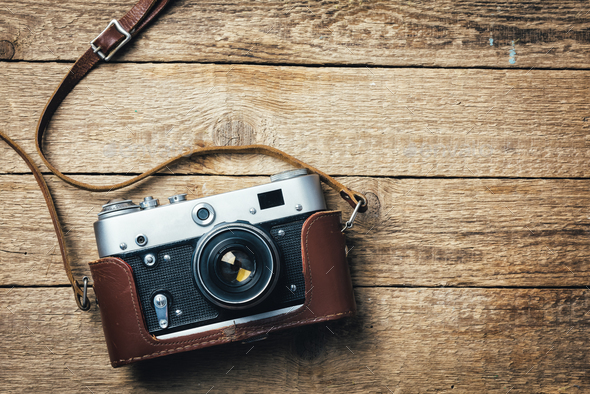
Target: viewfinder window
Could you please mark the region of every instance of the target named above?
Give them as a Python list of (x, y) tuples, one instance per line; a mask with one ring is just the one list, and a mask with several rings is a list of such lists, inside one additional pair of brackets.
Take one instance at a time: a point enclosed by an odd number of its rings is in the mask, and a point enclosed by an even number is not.
[(258, 198), (261, 210), (275, 207), (285, 205), (283, 195), (281, 189), (277, 189), (269, 192), (263, 193), (258, 194)]

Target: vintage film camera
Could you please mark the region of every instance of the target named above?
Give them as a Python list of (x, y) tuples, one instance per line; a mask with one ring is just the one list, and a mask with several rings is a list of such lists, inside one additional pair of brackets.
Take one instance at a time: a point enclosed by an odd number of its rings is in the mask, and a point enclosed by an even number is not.
[(287, 313), (303, 307), (306, 291), (302, 265), (301, 229), (306, 219), (314, 213), (327, 210), (318, 175), (308, 175), (304, 168), (273, 175), (270, 183), (217, 195), (187, 201), (186, 194), (179, 194), (168, 198), (170, 204), (160, 205), (157, 199), (146, 197), (138, 206), (129, 200), (117, 200), (104, 205), (94, 226), (96, 240), (100, 257), (118, 257), (131, 267), (147, 331), (158, 340), (178, 338), (235, 324), (246, 323)]

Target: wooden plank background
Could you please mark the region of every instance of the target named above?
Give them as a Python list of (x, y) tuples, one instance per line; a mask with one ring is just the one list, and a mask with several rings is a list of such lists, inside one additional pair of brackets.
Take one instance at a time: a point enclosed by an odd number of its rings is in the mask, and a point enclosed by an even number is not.
[[(235, 344), (153, 360), (114, 370), (109, 365), (97, 306), (88, 313), (77, 311), (62, 268), (49, 216), (29, 170), (5, 144), (0, 145), (0, 254), (0, 333), (0, 376), (5, 392), (123, 392), (168, 391), (208, 393), (308, 392), (395, 393), (431, 392), (578, 393), (590, 391), (588, 329), (589, 295), (590, 171), (588, 166), (590, 5), (582, 1), (477, 2), (341, 1), (311, 3), (290, 1), (178, 1), (111, 64), (104, 64), (90, 74), (65, 101), (52, 122), (45, 143), (50, 160), (65, 172), (88, 183), (107, 184), (125, 179), (193, 146), (260, 143), (276, 146), (327, 172), (368, 195), (372, 208), (358, 219), (346, 240), (359, 312), (355, 318), (275, 334), (247, 354), (243, 345)], [(69, 67), (110, 19), (123, 15), (133, 2), (67, 2), (31, 1), (0, 3), (0, 127), (35, 157), (34, 129), (42, 107)], [(122, 195), (137, 201), (147, 194), (162, 198), (184, 191), (195, 198), (268, 182), (266, 175), (290, 168), (276, 160), (248, 155), (189, 159), (136, 186), (108, 194), (79, 191), (46, 172), (65, 229), (76, 276), (88, 275), (87, 263), (97, 256), (91, 225), (102, 203)], [(328, 205), (349, 215), (350, 209), (332, 192), (326, 189)]]
[[(446, 0), (434, 2), (400, 1), (332, 1), (328, 2), (270, 1), (247, 0), (238, 2), (204, 0), (200, 1), (177, 1), (144, 35), (141, 43), (132, 43), (120, 60), (130, 61), (317, 64), (344, 64), (397, 66), (583, 68), (588, 68), (590, 41), (588, 3), (584, 1), (468, 1)], [(4, 23), (0, 38), (2, 45), (2, 58), (18, 60), (75, 60), (88, 46), (88, 42), (97, 35), (112, 18), (125, 13), (134, 2), (129, 0), (117, 2), (103, 0), (92, 2), (77, 0), (61, 4), (53, 4), (38, 0), (25, 0), (17, 3), (5, 1), (0, 11)]]
[[(590, 86), (590, 71), (536, 70), (489, 70), (403, 69), (184, 64), (108, 64), (91, 73), (67, 99), (56, 115), (46, 141), (48, 157), (61, 170), (70, 173), (137, 173), (147, 170), (160, 161), (187, 150), (197, 144), (236, 144), (259, 143), (273, 145), (335, 175), (491, 177), (589, 177), (587, 139), (590, 121), (587, 99)], [(40, 114), (46, 100), (67, 70), (66, 63), (6, 63), (0, 81), (10, 93), (0, 104), (2, 111), (8, 114), (3, 127), (30, 151), (34, 150), (34, 119)], [(225, 159), (190, 162), (174, 171), (179, 173), (270, 174), (277, 168), (272, 161), (255, 158), (246, 166), (237, 167)], [(27, 166), (20, 161), (9, 161), (2, 170), (8, 172), (26, 173)], [(2, 145), (0, 153), (7, 154), (9, 148)]]

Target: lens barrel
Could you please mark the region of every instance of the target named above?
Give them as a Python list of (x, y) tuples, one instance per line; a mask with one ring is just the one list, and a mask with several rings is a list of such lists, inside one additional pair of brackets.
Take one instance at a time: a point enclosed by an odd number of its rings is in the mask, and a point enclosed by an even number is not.
[(227, 309), (245, 309), (256, 305), (263, 301), (272, 291), (278, 281), (280, 266), (279, 253), (277, 248), (270, 236), (257, 227), (244, 223), (232, 223), (219, 226), (199, 240), (193, 259), (193, 275), (197, 286), (206, 298), (214, 304)]

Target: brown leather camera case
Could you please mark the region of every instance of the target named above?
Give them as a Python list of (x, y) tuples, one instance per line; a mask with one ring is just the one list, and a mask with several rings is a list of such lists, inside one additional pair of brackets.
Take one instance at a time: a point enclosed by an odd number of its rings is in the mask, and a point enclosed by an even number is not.
[(230, 342), (239, 341), (282, 329), (336, 319), (355, 314), (356, 308), (345, 250), (345, 238), (341, 231), (341, 213), (337, 211), (317, 212), (307, 219), (302, 229), (302, 258), (306, 292), (305, 305), (289, 313), (261, 320), (208, 331), (179, 338), (158, 340), (149, 333), (146, 327), (136, 289), (131, 267), (120, 258), (108, 257), (90, 263), (95, 292), (100, 309), (105, 337), (112, 366), (116, 367), (142, 360)]

